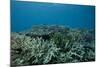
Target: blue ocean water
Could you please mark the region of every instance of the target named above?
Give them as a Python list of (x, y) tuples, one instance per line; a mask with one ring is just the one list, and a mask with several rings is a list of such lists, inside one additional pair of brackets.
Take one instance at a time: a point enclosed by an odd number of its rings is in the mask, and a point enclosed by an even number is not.
[(25, 30), (30, 28), (34, 25), (39, 25), (43, 24), (50, 25), (62, 25), (67, 26), (73, 28), (77, 28), (90, 29), (94, 29), (95, 27), (95, 6), (89, 6), (77, 5), (65, 4), (49, 3), (32, 2), (26, 2), (16, 1), (12, 1), (11, 6), (11, 31), (13, 32), (17, 32)]

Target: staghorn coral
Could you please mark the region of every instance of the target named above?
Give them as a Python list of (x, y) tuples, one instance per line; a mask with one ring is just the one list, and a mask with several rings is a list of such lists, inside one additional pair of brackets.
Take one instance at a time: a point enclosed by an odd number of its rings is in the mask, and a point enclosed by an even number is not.
[(45, 25), (41, 25), (39, 26), (33, 26), (32, 29), (26, 31), (15, 33), (17, 32), (12, 32), (11, 35), (11, 65), (17, 66), (22, 65), (33, 65), (46, 64), (63, 63), (80, 62), (95, 61), (95, 32), (94, 30), (90, 30), (76, 29), (67, 28), (63, 26), (52, 25), (52, 26)]
[(45, 41), (41, 38), (36, 37), (38, 38), (33, 38), (33, 39), (29, 37), (21, 35), (18, 35), (18, 33), (15, 37), (15, 41), (14, 42), (11, 46), (11, 51), (14, 51), (11, 53), (12, 57), (12, 64), (15, 65), (20, 65), (35, 64), (45, 64), (49, 62), (52, 58), (53, 57), (54, 57), (57, 52), (58, 52), (59, 48), (57, 48), (53, 41)]

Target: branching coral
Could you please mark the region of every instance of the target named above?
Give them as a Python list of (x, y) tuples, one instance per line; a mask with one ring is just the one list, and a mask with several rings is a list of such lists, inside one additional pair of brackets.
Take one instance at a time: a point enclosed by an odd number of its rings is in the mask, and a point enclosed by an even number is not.
[[(59, 48), (57, 48), (53, 41), (45, 41), (41, 38), (36, 37), (38, 38), (33, 38), (32, 40), (32, 38), (21, 35), (18, 35), (17, 33), (17, 38), (16, 38), (14, 43), (10, 46), (13, 46), (11, 48), (13, 52), (12, 53), (12, 62), (13, 60), (12, 64), (17, 65), (15, 64), (19, 65), (34, 64), (45, 64), (49, 62), (51, 61), (49, 60), (53, 59), (51, 58), (56, 56), (54, 55), (58, 52)], [(16, 52), (20, 52), (21, 53), (16, 53)], [(15, 57), (16, 56), (18, 57)]]
[(68, 62), (66, 63), (71, 62), (81, 62), (94, 61), (95, 59), (95, 34), (94, 32), (96, 31), (82, 30), (76, 29), (72, 29), (60, 26), (36, 26), (31, 29), (32, 30), (16, 33), (12, 32), (11, 35), (11, 64), (14, 65), (31, 65), (46, 64), (63, 63)]

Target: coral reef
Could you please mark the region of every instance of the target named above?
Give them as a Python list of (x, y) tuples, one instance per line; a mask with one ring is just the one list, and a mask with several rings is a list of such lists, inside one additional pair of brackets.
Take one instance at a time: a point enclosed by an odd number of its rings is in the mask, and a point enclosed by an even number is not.
[(78, 29), (74, 29), (62, 26), (54, 25), (36, 25), (35, 27), (35, 24), (32, 28), (26, 31), (18, 32), (12, 32), (11, 35), (11, 65), (17, 66), (22, 65), (33, 65), (48, 64), (65, 63), (83, 62), (94, 61), (95, 61), (95, 30), (90, 30)]

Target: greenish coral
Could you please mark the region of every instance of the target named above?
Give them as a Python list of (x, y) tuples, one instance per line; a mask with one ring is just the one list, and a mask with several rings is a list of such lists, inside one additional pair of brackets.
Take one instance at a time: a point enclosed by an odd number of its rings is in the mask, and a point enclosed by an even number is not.
[(11, 65), (17, 66), (20, 65), (33, 65), (46, 64), (63, 63), (77, 62), (81, 62), (94, 61), (95, 59), (95, 31), (93, 30), (87, 30), (77, 29), (73, 29), (67, 28), (63, 26), (48, 26), (45, 25), (41, 26), (33, 26), (32, 29), (26, 31), (15, 33), (17, 32), (12, 32), (11, 35)]
[[(17, 33), (17, 38), (15, 38), (15, 42), (11, 45), (11, 48), (13, 52), (12, 53), (12, 62), (13, 60), (12, 64), (15, 65), (17, 64), (18, 65), (35, 64), (45, 64), (49, 62), (52, 58), (53, 57), (55, 57), (55, 54), (58, 52), (59, 48), (57, 48), (53, 41), (45, 41), (41, 38), (36, 37), (38, 38), (33, 38), (32, 40), (32, 38), (21, 35), (18, 35)], [(18, 57), (15, 57), (16, 56)]]

